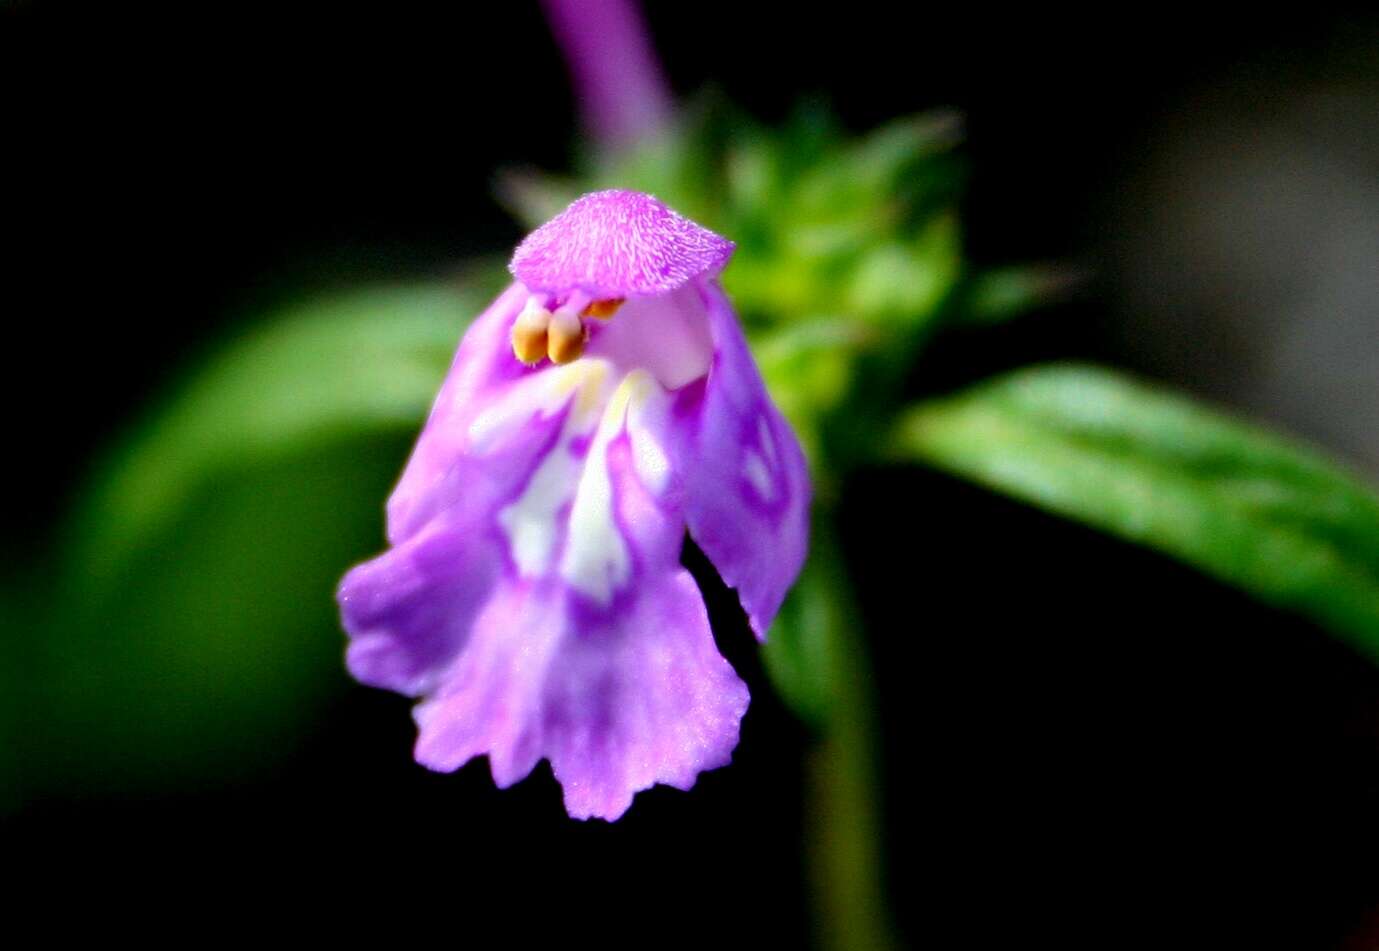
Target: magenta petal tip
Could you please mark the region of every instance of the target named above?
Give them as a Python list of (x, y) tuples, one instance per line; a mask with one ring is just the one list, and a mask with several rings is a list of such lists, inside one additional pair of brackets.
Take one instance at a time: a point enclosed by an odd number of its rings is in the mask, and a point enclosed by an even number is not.
[(676, 213), (652, 195), (626, 190), (607, 190), (587, 194), (573, 202), (566, 210), (530, 234), (515, 251), (510, 266), (511, 273), (530, 290), (558, 294), (580, 290), (598, 299), (662, 295), (676, 290), (698, 276), (715, 274), (725, 266), (735, 248), (732, 242)]

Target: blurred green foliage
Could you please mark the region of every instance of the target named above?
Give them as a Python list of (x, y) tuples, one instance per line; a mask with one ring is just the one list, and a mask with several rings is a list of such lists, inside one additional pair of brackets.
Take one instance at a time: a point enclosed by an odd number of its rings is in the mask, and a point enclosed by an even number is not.
[[(332, 589), (344, 567), (381, 545), (381, 506), (464, 329), (505, 276), (496, 261), (484, 286), (427, 285), (370, 289), (293, 306), (260, 321), (191, 371), (99, 466), (69, 523), (52, 583), (5, 599), (30, 633), (5, 667), (38, 674), (9, 693), (4, 726), (20, 736), (6, 749), (24, 764), (30, 789), (134, 790), (210, 779), (288, 751), (345, 681)], [(769, 385), (807, 444), (824, 501), (847, 462), (829, 447), (831, 421), (856, 394), (858, 379), (897, 381), (909, 355), (966, 285), (955, 208), (963, 169), (951, 151), (959, 126), (949, 114), (902, 120), (856, 141), (845, 136), (824, 110), (809, 107), (779, 130), (766, 129), (720, 103), (701, 108), (679, 134), (574, 181), (509, 173), (502, 192), (533, 224), (552, 216), (579, 192), (612, 185), (648, 190), (739, 242), (725, 281), (740, 307)], [(840, 571), (811, 567), (776, 627), (767, 658), (777, 682), (803, 714), (822, 723), (830, 703), (832, 640), (842, 619)]]
[(1379, 661), (1379, 501), (1374, 491), (1315, 451), (1204, 408), (1184, 398), (1095, 366), (1056, 365), (1029, 368), (979, 385), (959, 395), (918, 406), (905, 415), (895, 436), (896, 455), (930, 464), (1108, 532), (1169, 553), (1272, 604), (1322, 622)]
[[(499, 178), (500, 196), (529, 224), (540, 224), (585, 190), (616, 186), (644, 190), (738, 242), (724, 281), (742, 315), (768, 386), (800, 435), (811, 460), (816, 490), (814, 554), (771, 631), (766, 666), (784, 698), (867, 773), (866, 668), (845, 566), (832, 549), (833, 505), (846, 474), (861, 465), (910, 460), (930, 464), (1177, 556), (1270, 601), (1324, 621), (1379, 656), (1379, 504), (1370, 490), (1306, 449), (1092, 367), (1037, 368), (906, 410), (906, 375), (924, 344), (943, 327), (996, 325), (1067, 289), (1073, 274), (1053, 267), (977, 272), (964, 262), (957, 210), (963, 179), (956, 118), (943, 114), (903, 119), (857, 139), (847, 135), (819, 108), (805, 108), (780, 128), (767, 129), (720, 103), (701, 106), (675, 135), (574, 179), (512, 171)], [(345, 568), (382, 545), (382, 506), (466, 325), (507, 276), (495, 261), (480, 281), (368, 289), (285, 308), (228, 342), (187, 375), (102, 463), (73, 515), (49, 583), (7, 582), (0, 595), (7, 625), (26, 634), (5, 642), (0, 770), (24, 781), (4, 785), (0, 808), (48, 789), (106, 791), (226, 781), (290, 753), (347, 681), (332, 589)], [(865, 787), (854, 783), (835, 807), (864, 827), (875, 820)]]
[(346, 684), (333, 591), (343, 567), (376, 550), (381, 540), (382, 502), (468, 321), (487, 302), (485, 293), (437, 283), (365, 290), (285, 308), (229, 343), (193, 372), (108, 457), (72, 519), (52, 584), (32, 593), (23, 669), (33, 671), (14, 722), (25, 793), (138, 790), (233, 778), (227, 772), (268, 766), (291, 751), (331, 696)]
[(189, 375), (185, 384), (104, 465), (76, 526), (73, 571), (99, 574), (122, 566), (130, 548), (148, 544), (164, 524), (184, 512), (189, 494), (213, 474), (270, 464), (343, 438), (414, 430), (428, 408), (466, 323), (487, 301), (483, 293), (443, 284), (369, 288), (291, 307), (269, 318)]

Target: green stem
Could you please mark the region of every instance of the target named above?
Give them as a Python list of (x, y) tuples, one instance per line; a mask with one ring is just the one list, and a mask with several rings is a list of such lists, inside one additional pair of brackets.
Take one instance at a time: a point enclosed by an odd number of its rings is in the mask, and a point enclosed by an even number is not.
[[(886, 907), (883, 880), (875, 696), (865, 643), (851, 623), (859, 616), (856, 610), (839, 612), (844, 622), (834, 625), (829, 646), (832, 692), (828, 722), (821, 746), (809, 757), (806, 816), (811, 882), (815, 895), (818, 945), (826, 951), (892, 951), (900, 945)], [(851, 597), (836, 549), (836, 536), (820, 525), (825, 544), (815, 546), (816, 553), (827, 548), (828, 570), (834, 574), (833, 589), (840, 600)]]

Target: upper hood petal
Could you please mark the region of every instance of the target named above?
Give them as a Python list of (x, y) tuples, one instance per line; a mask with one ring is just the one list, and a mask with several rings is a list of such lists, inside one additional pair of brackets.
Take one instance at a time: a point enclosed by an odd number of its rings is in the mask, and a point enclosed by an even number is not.
[(588, 194), (573, 202), (566, 210), (530, 234), (515, 251), (509, 268), (516, 278), (532, 290), (560, 295), (579, 290), (597, 298), (621, 298), (664, 294), (677, 289), (698, 276), (715, 274), (725, 266), (734, 249), (733, 243), (683, 217), (650, 195), (624, 190), (608, 190)]

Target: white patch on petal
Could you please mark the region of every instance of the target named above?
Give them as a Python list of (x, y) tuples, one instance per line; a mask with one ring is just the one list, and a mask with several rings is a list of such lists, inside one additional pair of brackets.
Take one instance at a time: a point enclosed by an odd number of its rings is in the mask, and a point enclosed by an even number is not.
[[(573, 496), (584, 461), (571, 451), (572, 443), (588, 435), (597, 421), (597, 411), (607, 386), (610, 368), (605, 361), (591, 360), (537, 374), (522, 381), (516, 386), (545, 377), (543, 384), (527, 391), (528, 418), (534, 413), (530, 401), (534, 399), (574, 399), (557, 440), (530, 479), (519, 498), (498, 513), (498, 522), (508, 539), (511, 556), (522, 576), (535, 577), (551, 569), (560, 535), (558, 515)], [(545, 407), (544, 411), (554, 412), (561, 404), (555, 402)]]
[(671, 473), (670, 460), (654, 433), (664, 431), (664, 420), (670, 409), (671, 397), (654, 382), (643, 374), (644, 383), (630, 401), (627, 417), (627, 427), (635, 472), (642, 485), (653, 495), (661, 495), (669, 485)]
[(745, 455), (743, 467), (743, 474), (762, 499), (768, 502), (772, 499), (774, 492), (773, 480), (768, 465), (758, 453), (748, 450)]
[(520, 574), (526, 577), (538, 576), (549, 568), (559, 535), (556, 517), (569, 498), (580, 468), (580, 460), (570, 452), (568, 441), (562, 438), (545, 459), (532, 477), (519, 500), (503, 509), (498, 516), (499, 523), (507, 535), (511, 554)]
[(745, 450), (742, 471), (743, 475), (763, 501), (770, 502), (776, 493), (775, 473), (779, 471), (779, 460), (773, 435), (766, 414), (758, 415), (757, 433), (759, 452), (752, 449)]
[[(626, 376), (608, 404), (590, 448), (571, 513), (568, 541), (560, 565), (561, 576), (571, 585), (601, 604), (610, 603), (614, 594), (628, 579), (631, 569), (631, 559), (627, 543), (614, 518), (613, 491), (608, 463), (608, 447), (629, 423), (629, 417), (654, 411), (653, 397), (665, 395), (646, 371), (636, 370)], [(669, 462), (641, 425), (634, 427), (643, 433), (641, 441), (649, 488), (653, 484), (664, 485), (669, 477)], [(638, 466), (638, 477), (643, 479), (642, 468)]]
[(765, 457), (767, 467), (772, 471), (777, 471), (779, 464), (777, 450), (771, 429), (765, 414), (758, 416), (758, 434), (760, 446)]
[(587, 416), (597, 405), (600, 387), (611, 368), (606, 361), (590, 360), (559, 367), (554, 367), (518, 379), (471, 420), (467, 432), (470, 450), (479, 454), (491, 450), (504, 436), (538, 416), (551, 416), (567, 404), (572, 394), (577, 394), (576, 415), (582, 410)]
[[(635, 474), (648, 493), (659, 495), (668, 488), (672, 476), (670, 460), (658, 438), (673, 399), (646, 370), (632, 370), (612, 389), (619, 377), (608, 360), (587, 357), (566, 367), (549, 369), (518, 381), (502, 398), (471, 425), (470, 436), (479, 446), (492, 446), (505, 423), (557, 412), (565, 405), (571, 406), (560, 433), (517, 499), (499, 512), (497, 520), (508, 540), (511, 557), (522, 577), (536, 577), (556, 569), (567, 583), (602, 604), (610, 603), (616, 591), (628, 582), (631, 571), (631, 549), (615, 519), (615, 502), (608, 457), (610, 445), (626, 430)], [(576, 443), (589, 438), (588, 450), (581, 456), (572, 451)], [(561, 516), (568, 511), (568, 527), (562, 548)]]

